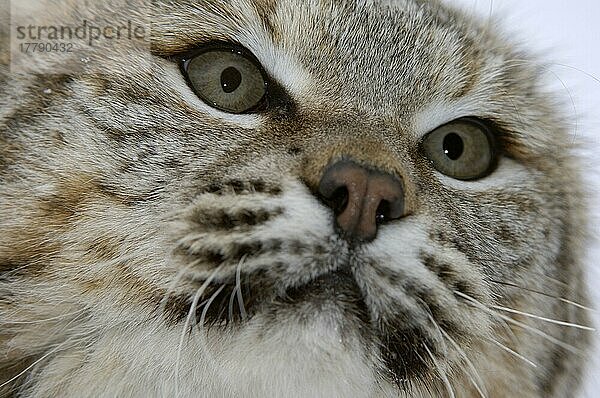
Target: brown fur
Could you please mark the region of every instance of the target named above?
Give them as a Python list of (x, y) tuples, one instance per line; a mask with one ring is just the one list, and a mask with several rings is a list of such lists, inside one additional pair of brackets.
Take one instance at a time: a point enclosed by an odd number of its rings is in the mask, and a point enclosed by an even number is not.
[[(571, 155), (568, 126), (539, 79), (539, 66), (495, 30), (435, 1), (333, 1), (209, 0), (198, 2), (153, 2), (123, 7), (133, 19), (152, 23), (149, 48), (86, 48), (87, 63), (79, 52), (57, 62), (40, 53), (36, 64), (0, 68), (0, 155), (0, 380), (2, 396), (278, 396), (437, 396), (488, 397), (567, 397), (578, 389), (590, 332), (497, 309), (503, 307), (581, 326), (589, 325), (580, 256), (587, 232), (578, 161)], [(331, 211), (316, 197), (317, 186), (326, 166), (343, 157), (403, 178), (408, 216), (382, 226), (374, 243), (356, 246), (346, 242), (334, 231)], [(237, 43), (253, 53), (273, 80), (278, 99), (260, 115), (231, 115), (212, 109), (193, 94), (176, 66), (179, 54), (214, 41)], [(421, 136), (445, 122), (465, 116), (482, 118), (492, 124), (502, 153), (496, 170), (479, 181), (463, 182), (439, 174), (419, 148)], [(120, 15), (90, 4), (88, 10), (54, 9), (38, 11), (49, 21), (58, 13), (64, 23), (97, 14), (109, 20)], [(67, 64), (73, 73), (50, 73)]]

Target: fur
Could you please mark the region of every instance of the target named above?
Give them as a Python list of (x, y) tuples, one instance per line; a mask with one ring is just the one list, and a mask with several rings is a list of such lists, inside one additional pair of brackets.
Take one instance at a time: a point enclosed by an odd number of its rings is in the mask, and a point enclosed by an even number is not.
[[(358, 397), (572, 397), (578, 387), (590, 338), (580, 255), (587, 235), (578, 160), (571, 153), (568, 124), (540, 79), (541, 65), (490, 27), (435, 1), (230, 0), (158, 1), (121, 6), (131, 18), (152, 23), (149, 48), (96, 48), (58, 58), (38, 53), (33, 64), (18, 59), (0, 71), (0, 397), (227, 397), (231, 396)], [(339, 157), (349, 157), (403, 178), (410, 216), (381, 226), (374, 242), (354, 247), (336, 235), (332, 212), (314, 194), (325, 166)], [(212, 41), (239, 43), (255, 56), (288, 99), (264, 113), (234, 116), (212, 108), (193, 95), (174, 60), (178, 54)], [(494, 123), (502, 154), (495, 172), (479, 181), (459, 181), (438, 173), (418, 150), (420, 138), (439, 125), (466, 115)], [(92, 15), (118, 18), (99, 5), (89, 5), (85, 12), (66, 2), (34, 12), (75, 22)]]

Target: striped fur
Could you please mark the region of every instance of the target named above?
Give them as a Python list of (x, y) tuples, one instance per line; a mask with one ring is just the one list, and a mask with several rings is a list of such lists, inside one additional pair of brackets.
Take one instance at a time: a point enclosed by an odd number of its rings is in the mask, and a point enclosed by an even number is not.
[[(577, 391), (590, 332), (529, 317), (525, 313), (579, 325), (588, 325), (580, 255), (586, 236), (585, 207), (577, 160), (571, 154), (568, 125), (539, 78), (541, 66), (491, 28), (433, 0), (245, 0), (157, 1), (124, 8), (132, 17), (152, 22), (150, 51), (97, 48), (56, 61), (39, 54), (34, 65), (0, 65), (0, 397), (227, 397), (231, 396), (358, 397), (566, 397)], [(410, 217), (381, 226), (376, 241), (353, 247), (335, 234), (331, 211), (313, 195), (326, 164), (344, 155), (403, 177)], [(254, 54), (289, 99), (258, 115), (230, 115), (208, 107), (191, 92), (172, 57), (213, 40), (238, 43)], [(502, 153), (497, 169), (483, 180), (463, 182), (439, 174), (417, 149), (421, 136), (439, 125), (462, 116), (476, 116), (497, 124)], [(59, 13), (66, 23), (106, 12), (100, 5), (73, 12), (63, 4), (35, 11), (40, 15)], [(8, 59), (3, 46), (0, 61)]]

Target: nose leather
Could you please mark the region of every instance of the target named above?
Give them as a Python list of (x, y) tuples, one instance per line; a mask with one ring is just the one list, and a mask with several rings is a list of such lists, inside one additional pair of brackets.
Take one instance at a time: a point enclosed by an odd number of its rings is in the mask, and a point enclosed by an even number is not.
[(404, 211), (404, 192), (402, 180), (397, 176), (364, 166), (350, 160), (341, 160), (327, 167), (319, 183), (318, 192), (326, 204), (334, 211), (336, 224), (342, 236), (347, 240), (364, 242), (372, 241), (376, 237), (379, 225), (385, 222), (401, 218)]

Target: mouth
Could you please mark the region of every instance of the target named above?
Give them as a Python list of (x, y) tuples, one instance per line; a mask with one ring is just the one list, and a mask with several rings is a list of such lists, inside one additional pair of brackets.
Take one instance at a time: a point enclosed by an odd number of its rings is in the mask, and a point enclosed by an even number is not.
[(436, 353), (436, 342), (429, 334), (412, 324), (409, 313), (390, 314), (387, 309), (383, 310), (388, 316), (376, 316), (354, 275), (348, 267), (341, 267), (318, 276), (308, 282), (284, 288), (264, 271), (259, 270), (246, 275), (242, 274), (208, 284), (195, 306), (189, 300), (180, 309), (180, 321), (190, 313), (195, 314), (195, 323), (204, 327), (221, 329), (242, 327), (257, 315), (268, 322), (262, 326), (277, 327), (279, 322), (310, 322), (318, 317), (326, 317), (341, 335), (350, 334), (362, 341), (364, 352), (377, 352), (374, 362), (383, 376), (399, 386), (415, 378), (423, 377), (431, 367), (427, 351)]
[(348, 319), (365, 324), (370, 323), (369, 312), (363, 294), (353, 274), (344, 267), (320, 275), (306, 282), (286, 287), (279, 283), (264, 270), (257, 270), (247, 274), (234, 275), (221, 280), (216, 280), (199, 288), (203, 291), (196, 303), (190, 299), (179, 299), (174, 301), (184, 301), (174, 309), (180, 313), (174, 320), (179, 322), (186, 317), (190, 311), (195, 312), (196, 324), (214, 328), (223, 328), (240, 325), (248, 321), (257, 314), (281, 314), (308, 313), (317, 314), (335, 310), (340, 313), (339, 320)]
[(309, 302), (316, 306), (326, 306), (331, 304), (335, 304), (345, 306), (366, 307), (361, 289), (358, 285), (354, 276), (345, 268), (339, 269), (323, 274), (308, 282), (298, 286), (292, 287), (286, 290), (284, 298), (285, 302), (291, 305), (296, 305), (300, 303)]

